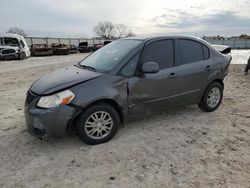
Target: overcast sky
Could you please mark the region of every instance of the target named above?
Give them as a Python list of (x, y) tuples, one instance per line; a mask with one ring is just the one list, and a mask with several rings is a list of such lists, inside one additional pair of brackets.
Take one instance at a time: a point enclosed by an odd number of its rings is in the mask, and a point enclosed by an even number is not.
[(244, 33), (250, 34), (250, 0), (158, 0), (0, 0), (0, 11), (1, 15), (0, 28), (0, 32), (4, 32), (9, 28), (14, 26), (22, 28), (30, 36), (77, 37), (83, 36), (88, 37), (93, 37), (93, 26), (100, 21), (111, 21), (114, 23), (122, 23), (127, 25), (136, 35), (157, 34), (170, 34), (172, 33), (197, 35), (198, 36), (219, 34), (229, 36)]

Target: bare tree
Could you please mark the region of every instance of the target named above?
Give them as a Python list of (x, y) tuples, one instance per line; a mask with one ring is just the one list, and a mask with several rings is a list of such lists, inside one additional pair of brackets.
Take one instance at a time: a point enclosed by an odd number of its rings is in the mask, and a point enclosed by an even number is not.
[(126, 37), (128, 32), (128, 27), (126, 25), (122, 24), (116, 24), (115, 27), (115, 37), (118, 38)]
[(99, 22), (93, 29), (93, 30), (96, 35), (105, 39), (113, 39), (125, 37), (130, 36), (134, 36), (134, 33), (130, 30), (129, 30), (127, 26), (123, 24), (113, 24), (112, 22), (106, 21), (104, 22)]
[(104, 21), (106, 22), (99, 22), (93, 29), (93, 30), (96, 35), (105, 39), (111, 39), (113, 38), (113, 34), (114, 30), (115, 27), (113, 23), (108, 21)]
[(7, 33), (19, 34), (20, 35), (24, 36), (24, 37), (28, 35), (21, 29), (17, 27), (11, 27), (13, 28), (9, 28), (7, 31)]

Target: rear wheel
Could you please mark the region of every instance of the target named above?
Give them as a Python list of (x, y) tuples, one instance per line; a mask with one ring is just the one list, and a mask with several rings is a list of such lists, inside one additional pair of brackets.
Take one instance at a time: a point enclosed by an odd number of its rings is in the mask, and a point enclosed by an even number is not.
[(201, 101), (198, 105), (200, 109), (206, 112), (211, 112), (215, 110), (220, 106), (223, 96), (223, 87), (220, 83), (216, 82), (213, 82), (213, 83), (209, 85), (205, 92)]
[(117, 132), (120, 121), (119, 116), (117, 112), (111, 105), (102, 103), (101, 104), (97, 104), (89, 107), (84, 112), (80, 118), (77, 123), (77, 132), (79, 136), (85, 143), (93, 145), (103, 143), (109, 141), (116, 133)]

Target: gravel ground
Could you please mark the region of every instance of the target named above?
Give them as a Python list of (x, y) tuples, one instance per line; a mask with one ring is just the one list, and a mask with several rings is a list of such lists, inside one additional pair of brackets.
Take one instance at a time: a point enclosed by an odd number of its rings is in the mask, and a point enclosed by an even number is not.
[(167, 112), (123, 125), (116, 136), (108, 143), (95, 146), (89, 146), (81, 142), (77, 136), (73, 135), (63, 139), (40, 140), (28, 134), (25, 127), (23, 109), (25, 94), (31, 83), (42, 75), (62, 67), (70, 66), (83, 58), (83, 53), (74, 55), (31, 58), (21, 61), (4, 61), (0, 62), (0, 146), (0, 187), (23, 187), (27, 188), (54, 187), (148, 187), (193, 187), (227, 187), (250, 188), (250, 102), (249, 98), (250, 90), (250, 76), (242, 76), (243, 65), (231, 65), (230, 72), (225, 81), (225, 90), (223, 103), (217, 111), (210, 113), (204, 113), (195, 105), (187, 106), (171, 112)]

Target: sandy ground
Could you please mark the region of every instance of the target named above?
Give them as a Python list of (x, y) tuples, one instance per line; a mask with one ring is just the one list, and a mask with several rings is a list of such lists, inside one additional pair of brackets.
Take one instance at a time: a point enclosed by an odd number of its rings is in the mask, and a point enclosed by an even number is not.
[(31, 83), (42, 75), (59, 68), (69, 66), (83, 58), (84, 54), (75, 54), (77, 55), (30, 58), (24, 61), (4, 61), (0, 62), (0, 146), (0, 187), (23, 187), (27, 188), (54, 187), (163, 187), (187, 187), (196, 188), (217, 187), (250, 188), (250, 102), (249, 98), (250, 90), (250, 76), (242, 76), (243, 65), (233, 65), (228, 76), (225, 81), (225, 91), (223, 103), (217, 111), (210, 113), (204, 113), (195, 105), (184, 107), (180, 109), (129, 123), (122, 126), (118, 133), (110, 142), (95, 146), (89, 146), (81, 142), (77, 136), (73, 135), (64, 139), (53, 139), (42, 141), (28, 134), (25, 127), (23, 109), (25, 94)]

